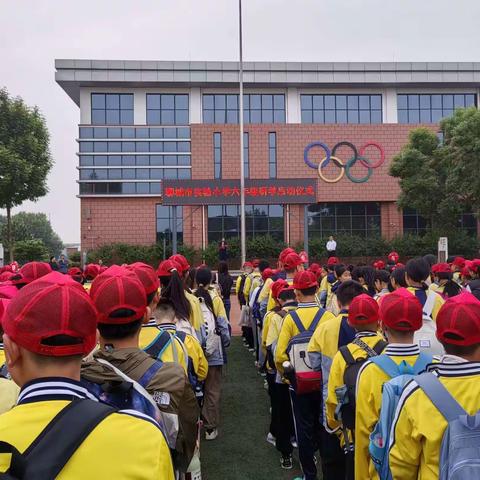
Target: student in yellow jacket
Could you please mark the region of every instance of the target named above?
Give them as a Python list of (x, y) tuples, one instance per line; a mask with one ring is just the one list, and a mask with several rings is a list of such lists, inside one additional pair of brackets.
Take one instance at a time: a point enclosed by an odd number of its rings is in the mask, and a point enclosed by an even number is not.
[[(382, 385), (392, 379), (379, 366), (369, 360), (361, 368), (358, 375), (356, 397), (355, 438), (355, 476), (356, 480), (377, 479), (378, 475), (370, 457), (369, 451), (370, 435), (373, 431), (379, 419), (382, 400)], [(422, 327), (422, 307), (419, 301), (404, 289), (399, 289), (383, 298), (380, 304), (380, 318), (383, 331), (389, 343), (384, 352), (388, 356), (398, 365), (403, 363), (413, 366), (417, 360), (420, 353), (419, 346), (414, 343), (414, 332)]]
[[(441, 309), (437, 318), (437, 337), (444, 347), (446, 353), (439, 362), (430, 367), (431, 372), (423, 375), (434, 376), (431, 380), (434, 384), (440, 383), (440, 387), (443, 391), (441, 396), (455, 402), (469, 415), (475, 415), (479, 409), (480, 386), (480, 303), (473, 295), (466, 293), (450, 298)], [(414, 379), (405, 388), (398, 404), (391, 436), (389, 460), (392, 475), (395, 480), (411, 480), (419, 478), (423, 480), (437, 480), (439, 476), (439, 461), (441, 445), (447, 426), (446, 419), (419, 384), (419, 380)], [(478, 466), (470, 464), (470, 468), (476, 468), (473, 472), (478, 477)]]
[[(275, 365), (280, 376), (284, 374), (283, 362), (289, 360), (288, 349), (291, 339), (301, 333), (291, 314), (295, 313), (298, 317), (297, 322), (301, 323), (305, 330), (309, 330), (314, 322), (318, 323), (316, 328), (322, 328), (323, 324), (334, 318), (332, 314), (319, 307), (315, 300), (315, 295), (318, 288), (318, 283), (315, 275), (308, 271), (301, 271), (296, 274), (293, 281), (293, 286), (298, 302), (298, 308), (293, 312), (288, 313), (285, 317), (281, 329), (275, 354)], [(321, 391), (315, 391), (298, 395), (295, 390), (290, 390), (296, 429), (300, 463), (306, 480), (312, 480), (317, 478), (317, 467), (314, 460), (314, 456), (317, 449), (321, 448)], [(322, 454), (322, 464), (323, 478), (329, 478), (329, 466), (328, 459)]]
[[(0, 441), (9, 443), (20, 452), (24, 452), (59, 413), (68, 408), (64, 413), (66, 420), (71, 414), (82, 428), (82, 419), (88, 418), (91, 412), (98, 414), (105, 409), (80, 383), (80, 367), (82, 358), (92, 350), (96, 342), (97, 311), (82, 286), (67, 276), (54, 271), (24, 287), (9, 306), (3, 321), (8, 368), (13, 378), (21, 387), (18, 404), (10, 411), (0, 416)], [(50, 471), (45, 477), (71, 480), (89, 478), (144, 479), (173, 480), (174, 476), (169, 448), (157, 424), (131, 412), (107, 413), (103, 420), (97, 420), (87, 437), (78, 440), (79, 445), (64, 465)], [(48, 439), (48, 448), (60, 451), (65, 443), (64, 436), (70, 437), (76, 433), (71, 420), (67, 427), (62, 429), (57, 444), (55, 435)], [(0, 472), (5, 472), (10, 466), (10, 455), (0, 455)], [(53, 469), (55, 462), (46, 466)], [(25, 478), (30, 478), (27, 471)]]
[[(293, 280), (296, 274), (300, 272), (304, 271), (304, 265), (301, 258), (296, 252), (292, 251), (284, 256), (282, 259), (283, 271), (279, 272), (280, 277), (284, 275), (285, 277), (284, 279), (291, 285), (293, 284)], [(270, 294), (267, 306), (267, 311), (271, 310), (275, 307), (276, 303), (270, 291)]]
[(334, 433), (328, 427), (326, 423), (325, 408), (328, 395), (328, 383), (332, 362), (334, 357), (341, 347), (348, 344), (353, 341), (356, 335), (356, 330), (348, 323), (348, 314), (350, 305), (354, 298), (360, 295), (364, 294), (364, 289), (358, 282), (352, 280), (344, 282), (340, 285), (337, 291), (337, 299), (339, 306), (340, 314), (324, 324), (323, 328), (316, 330), (311, 339), (308, 348), (308, 353), (311, 364), (315, 371), (322, 371), (322, 391), (324, 410), (324, 425), (330, 433)]
[[(345, 375), (347, 368), (354, 368), (346, 362), (346, 356), (350, 357), (352, 364), (359, 365), (362, 359), (366, 361), (370, 355), (381, 353), (387, 344), (378, 332), (379, 310), (378, 304), (373, 298), (366, 294), (361, 294), (353, 299), (350, 305), (348, 316), (348, 322), (357, 332), (353, 341), (339, 350), (334, 356), (328, 381), (328, 395), (326, 405), (327, 426), (332, 431), (336, 431), (340, 435), (340, 428), (342, 433), (340, 437), (342, 446), (345, 446), (347, 437), (351, 439), (353, 426), (348, 424), (347, 419), (354, 419), (355, 413), (353, 409), (354, 399), (349, 396), (343, 408), (339, 400), (339, 393), (346, 385)], [(346, 445), (347, 452), (346, 461), (347, 478), (352, 478), (354, 460), (351, 445)], [(340, 408), (341, 418), (336, 408)]]
[(257, 259), (252, 261), (253, 269), (252, 273), (247, 276), (245, 281), (244, 288), (243, 292), (248, 305), (250, 296), (253, 292), (260, 284), (262, 280), (262, 276), (259, 267), (261, 261)]

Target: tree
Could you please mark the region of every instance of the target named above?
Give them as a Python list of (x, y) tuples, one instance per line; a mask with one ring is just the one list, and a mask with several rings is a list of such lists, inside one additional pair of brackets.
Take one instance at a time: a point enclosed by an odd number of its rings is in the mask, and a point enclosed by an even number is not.
[[(34, 213), (20, 212), (12, 216), (11, 222), (12, 240), (14, 243), (20, 241), (38, 239), (42, 241), (51, 255), (58, 255), (63, 248), (63, 244), (60, 238), (53, 229), (47, 217), (44, 213)], [(6, 221), (5, 217), (0, 216), (0, 242), (6, 238)]]
[(425, 128), (417, 128), (410, 132), (408, 144), (404, 146), (399, 154), (395, 156), (390, 167), (390, 175), (399, 179), (401, 191), (397, 204), (402, 208), (413, 208), (428, 221), (430, 229), (440, 232), (446, 233), (454, 229), (459, 216), (462, 212), (462, 206), (457, 202), (452, 202), (447, 190), (447, 186), (449, 182), (449, 168), (450, 164), (445, 146), (441, 145), (435, 133)]
[(478, 219), (480, 215), (480, 177), (478, 173), (480, 169), (480, 111), (474, 108), (456, 110), (453, 116), (442, 121), (441, 127), (444, 134), (445, 148), (445, 160), (448, 164), (448, 178), (446, 184), (448, 201), (452, 203), (462, 203), (464, 211), (469, 210), (476, 214)]
[(16, 259), (21, 263), (26, 263), (32, 261), (46, 261), (48, 258), (47, 250), (44, 244), (41, 240), (37, 239), (29, 239), (31, 240), (26, 240), (15, 242), (14, 246)]
[(0, 89), (0, 208), (5, 208), (7, 213), (6, 246), (10, 254), (10, 260), (13, 261), (13, 250), (11, 212), (12, 208), (21, 204), (26, 200), (34, 201), (48, 193), (46, 178), (53, 164), (49, 150), (49, 134), (43, 117), (37, 107), (28, 107), (21, 98), (12, 98), (5, 89)]

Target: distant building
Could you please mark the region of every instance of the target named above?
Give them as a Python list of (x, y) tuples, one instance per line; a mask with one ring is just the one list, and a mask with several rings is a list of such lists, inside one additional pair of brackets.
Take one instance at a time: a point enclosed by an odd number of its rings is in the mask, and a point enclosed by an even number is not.
[[(379, 233), (388, 238), (406, 232), (421, 233), (426, 223), (414, 210), (399, 211), (395, 203), (399, 194), (398, 182), (388, 175), (389, 164), (405, 143), (411, 129), (422, 123), (437, 132), (439, 120), (461, 107), (477, 106), (480, 83), (480, 63), (311, 63), (247, 62), (245, 66), (245, 103), (244, 168), (247, 179), (247, 236), (269, 234), (278, 239), (293, 244), (303, 240), (304, 228), (308, 228), (310, 236), (323, 236), (343, 232), (367, 236)], [(159, 241), (171, 242), (174, 230), (179, 240), (196, 247), (239, 235), (239, 199), (238, 66), (237, 62), (199, 62), (56, 60), (56, 81), (80, 108), (78, 144), (79, 196), (81, 200), (81, 248), (87, 250), (104, 243), (119, 242), (150, 244)], [(477, 233), (477, 223), (472, 215), (466, 214), (459, 219), (459, 227)]]

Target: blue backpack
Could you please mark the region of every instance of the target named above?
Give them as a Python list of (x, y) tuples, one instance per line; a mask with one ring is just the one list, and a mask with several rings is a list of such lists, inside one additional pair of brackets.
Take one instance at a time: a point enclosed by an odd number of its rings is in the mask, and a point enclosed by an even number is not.
[(480, 409), (475, 415), (469, 415), (459, 404), (433, 373), (425, 373), (415, 378), (416, 382), (443, 416), (448, 424), (443, 436), (440, 453), (439, 466), (439, 480), (478, 480), (480, 476)]
[(390, 435), (394, 419), (395, 412), (401, 395), (405, 386), (412, 378), (425, 370), (428, 364), (432, 362), (432, 357), (425, 353), (421, 352), (413, 366), (404, 361), (397, 365), (388, 355), (384, 354), (370, 358), (370, 361), (382, 369), (391, 379), (383, 385), (382, 392), (382, 400), (379, 420), (370, 436), (369, 452), (379, 476), (380, 480), (391, 480), (391, 476), (388, 459), (389, 451)]

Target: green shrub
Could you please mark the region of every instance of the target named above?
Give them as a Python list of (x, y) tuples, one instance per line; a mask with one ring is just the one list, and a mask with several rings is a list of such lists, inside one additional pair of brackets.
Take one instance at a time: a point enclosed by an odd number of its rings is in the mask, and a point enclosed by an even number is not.
[(32, 261), (48, 261), (48, 253), (47, 248), (42, 240), (36, 239), (27, 240), (19, 241), (15, 242), (14, 247), (14, 255), (15, 259), (21, 264), (26, 263)]

